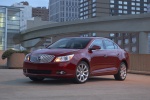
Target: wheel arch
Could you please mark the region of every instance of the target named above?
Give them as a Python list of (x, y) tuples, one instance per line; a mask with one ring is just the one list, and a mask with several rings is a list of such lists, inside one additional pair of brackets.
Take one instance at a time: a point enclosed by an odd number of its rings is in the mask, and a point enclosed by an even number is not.
[(123, 64), (124, 62), (128, 70), (129, 66), (126, 60), (122, 60)]
[(88, 59), (84, 58), (82, 58), (79, 62), (83, 61), (87, 63), (89, 67), (90, 70), (90, 63)]

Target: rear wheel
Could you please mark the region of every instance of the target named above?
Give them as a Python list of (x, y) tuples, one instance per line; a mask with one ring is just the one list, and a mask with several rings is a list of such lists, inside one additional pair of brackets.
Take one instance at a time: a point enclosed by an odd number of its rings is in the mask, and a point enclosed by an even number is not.
[(122, 80), (122, 81), (126, 79), (127, 73), (127, 68), (126, 64), (122, 62), (120, 65), (120, 67), (117, 74), (114, 75), (114, 78), (117, 80)]
[(44, 80), (44, 78), (31, 77), (28, 77), (33, 81), (39, 82)]
[(81, 61), (77, 66), (76, 70), (75, 81), (77, 83), (84, 83), (88, 80), (89, 74), (89, 67), (87, 63), (83, 61)]

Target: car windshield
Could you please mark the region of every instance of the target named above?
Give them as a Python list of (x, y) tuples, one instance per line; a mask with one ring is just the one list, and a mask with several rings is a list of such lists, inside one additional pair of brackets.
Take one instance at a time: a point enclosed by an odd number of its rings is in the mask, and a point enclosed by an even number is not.
[(91, 39), (89, 38), (64, 38), (66, 39), (62, 39), (56, 42), (48, 47), (50, 49), (62, 48), (67, 49), (83, 49), (87, 46)]

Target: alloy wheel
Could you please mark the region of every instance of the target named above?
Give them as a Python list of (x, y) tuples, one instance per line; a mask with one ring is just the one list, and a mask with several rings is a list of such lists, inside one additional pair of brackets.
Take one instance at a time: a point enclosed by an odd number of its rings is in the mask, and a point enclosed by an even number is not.
[(83, 83), (88, 79), (89, 75), (89, 69), (88, 65), (84, 62), (81, 62), (77, 67), (76, 72), (76, 76), (77, 80), (79, 83)]

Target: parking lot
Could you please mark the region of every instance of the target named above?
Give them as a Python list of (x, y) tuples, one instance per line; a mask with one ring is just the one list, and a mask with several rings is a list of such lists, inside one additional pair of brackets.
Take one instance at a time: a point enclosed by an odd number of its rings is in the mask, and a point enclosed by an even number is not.
[(0, 100), (150, 100), (150, 76), (148, 75), (144, 75), (128, 74), (127, 79), (124, 81), (118, 81), (114, 80), (113, 76), (103, 76), (90, 78), (89, 81), (84, 84), (74, 84), (72, 81), (68, 80), (61, 80), (47, 79), (42, 82), (37, 83), (31, 81), (22, 74), (22, 70), (20, 69), (0, 69)]

